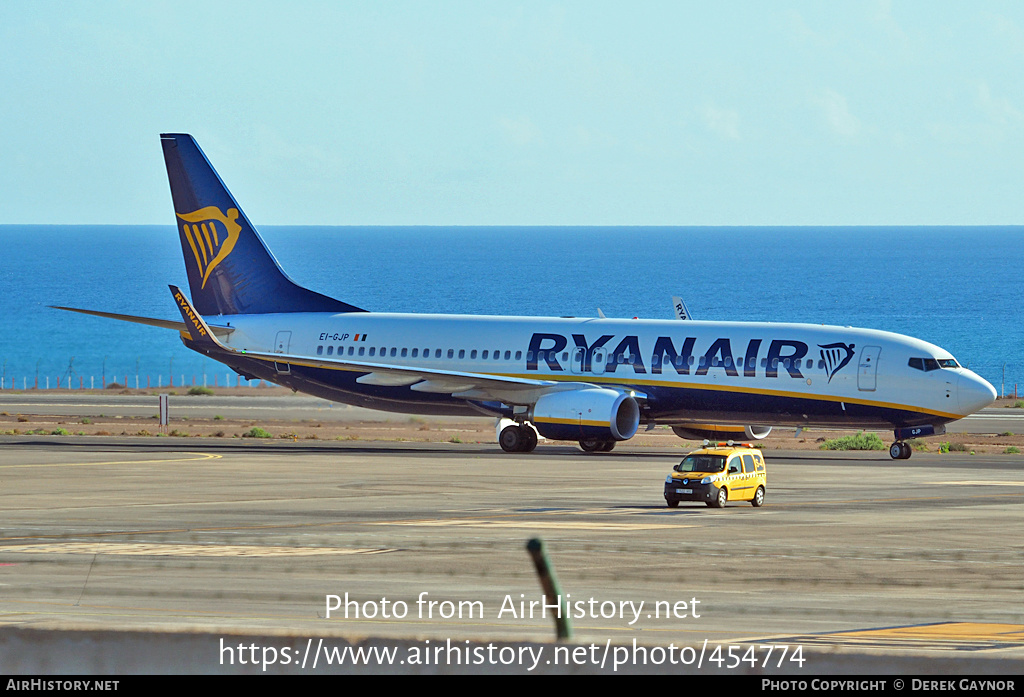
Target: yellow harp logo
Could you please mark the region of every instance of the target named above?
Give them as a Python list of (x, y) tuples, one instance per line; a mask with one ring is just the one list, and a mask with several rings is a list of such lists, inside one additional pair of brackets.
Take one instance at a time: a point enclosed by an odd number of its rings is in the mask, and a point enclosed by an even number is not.
[(175, 215), (183, 221), (182, 231), (190, 246), (202, 278), (201, 288), (205, 288), (205, 284), (214, 268), (230, 254), (238, 239), (242, 227), (236, 221), (239, 215), (238, 209), (231, 208), (225, 213), (215, 206), (208, 206), (190, 213)]

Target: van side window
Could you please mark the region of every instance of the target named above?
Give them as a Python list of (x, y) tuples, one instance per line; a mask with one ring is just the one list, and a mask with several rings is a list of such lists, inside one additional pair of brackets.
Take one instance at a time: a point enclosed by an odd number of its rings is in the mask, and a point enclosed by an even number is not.
[(743, 467), (744, 473), (755, 473), (755, 465), (753, 456), (750, 454), (743, 454), (742, 458), (743, 462)]

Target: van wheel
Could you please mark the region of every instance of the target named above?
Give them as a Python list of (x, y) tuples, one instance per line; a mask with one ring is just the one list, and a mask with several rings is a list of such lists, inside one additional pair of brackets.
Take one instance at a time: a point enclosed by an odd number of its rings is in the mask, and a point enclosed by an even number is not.
[(753, 507), (760, 507), (764, 504), (765, 490), (763, 486), (759, 486), (755, 493), (754, 497), (751, 502)]
[(679, 503), (680, 502), (676, 499), (666, 499), (666, 503), (668, 507), (673, 508), (674, 508), (678, 507)]
[(726, 488), (724, 486), (718, 490), (717, 496), (715, 500), (709, 503), (712, 507), (719, 508), (724, 508), (728, 500), (728, 493)]

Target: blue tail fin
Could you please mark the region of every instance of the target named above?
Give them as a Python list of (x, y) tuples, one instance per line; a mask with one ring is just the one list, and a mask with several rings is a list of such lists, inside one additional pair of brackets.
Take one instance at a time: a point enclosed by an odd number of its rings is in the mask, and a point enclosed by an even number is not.
[(291, 312), (363, 312), (361, 309), (297, 285), (284, 273), (193, 138), (186, 134), (160, 134), (193, 305), (201, 315), (282, 313)]

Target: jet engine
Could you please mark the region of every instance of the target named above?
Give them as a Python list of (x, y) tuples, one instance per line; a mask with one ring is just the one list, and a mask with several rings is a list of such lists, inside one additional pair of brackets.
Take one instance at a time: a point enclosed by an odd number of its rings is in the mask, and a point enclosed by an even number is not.
[(709, 424), (686, 424), (672, 427), (673, 432), (681, 438), (697, 440), (721, 440), (725, 439), (740, 440), (758, 440), (766, 438), (773, 428), (769, 426), (750, 425), (744, 426), (728, 426)]
[(530, 413), (530, 421), (542, 437), (558, 440), (581, 440), (594, 439), (608, 441), (629, 440), (637, 432), (640, 419), (640, 408), (635, 398), (627, 393), (605, 388), (588, 388), (548, 393), (539, 398)]

